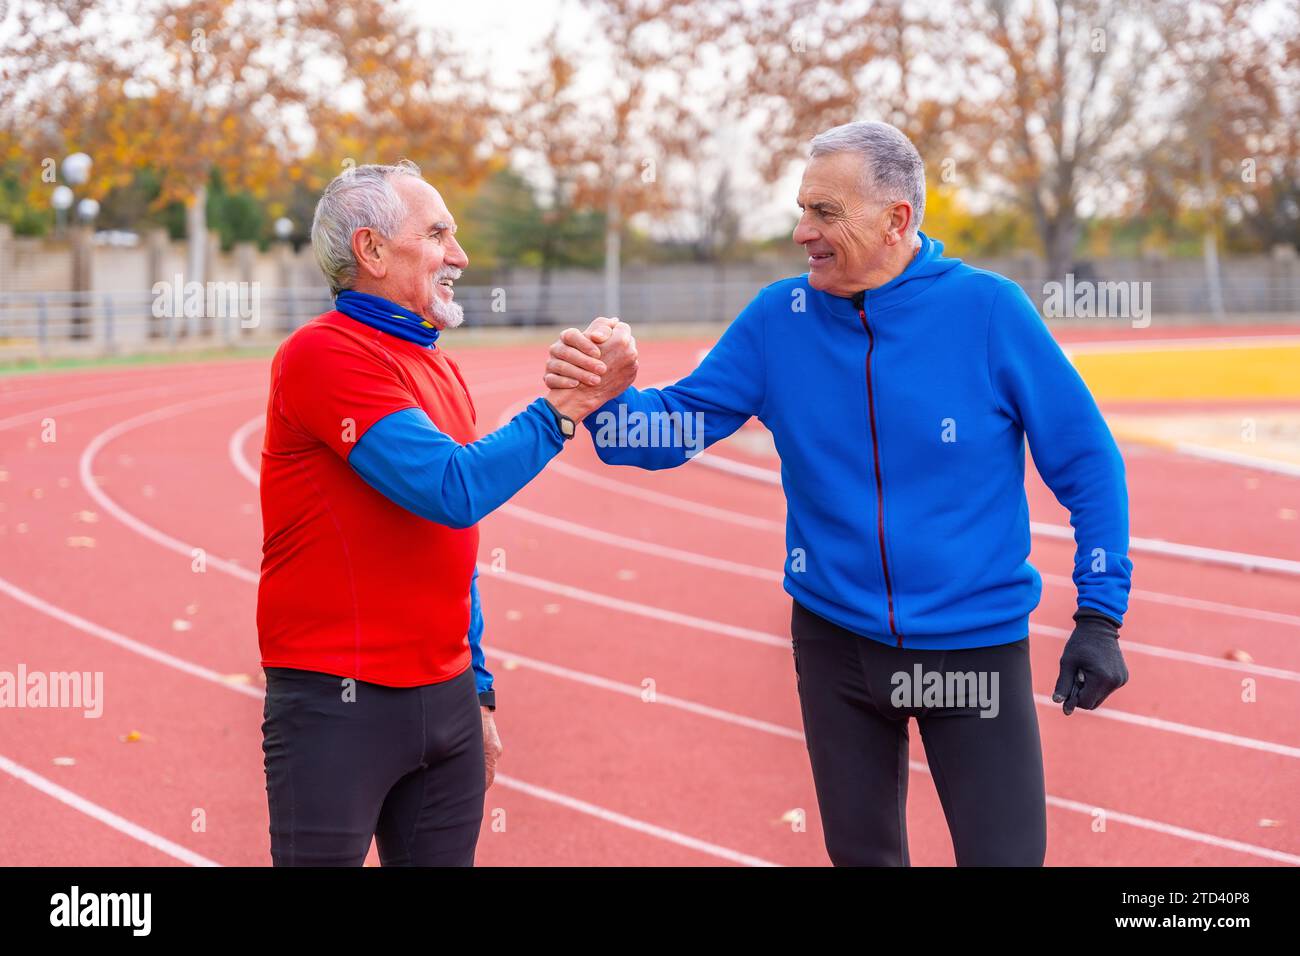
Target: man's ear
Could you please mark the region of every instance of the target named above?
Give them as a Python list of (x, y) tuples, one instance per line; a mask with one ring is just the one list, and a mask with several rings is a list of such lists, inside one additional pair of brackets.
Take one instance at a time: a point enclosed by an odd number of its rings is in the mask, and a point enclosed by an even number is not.
[(900, 243), (906, 234), (912, 218), (913, 210), (907, 202), (899, 201), (888, 207), (886, 225), (885, 244), (890, 246)]
[(359, 275), (364, 274), (376, 279), (382, 279), (386, 277), (387, 266), (384, 256), (383, 238), (371, 227), (364, 227), (353, 232), (351, 244)]

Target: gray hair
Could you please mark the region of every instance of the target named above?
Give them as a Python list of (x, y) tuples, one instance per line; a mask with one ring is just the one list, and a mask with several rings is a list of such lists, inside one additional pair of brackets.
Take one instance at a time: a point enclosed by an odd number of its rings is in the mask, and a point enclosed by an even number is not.
[(889, 202), (905, 200), (911, 205), (913, 214), (907, 235), (915, 236), (923, 219), (926, 193), (924, 164), (917, 149), (906, 135), (890, 124), (877, 121), (863, 121), (841, 125), (822, 132), (811, 140), (810, 157), (843, 152), (861, 153), (864, 169), (863, 188), (867, 195)]
[(352, 238), (357, 229), (370, 228), (387, 237), (394, 235), (406, 214), (405, 205), (392, 184), (392, 179), (399, 176), (422, 178), (419, 166), (404, 159), (393, 165), (365, 164), (345, 170), (327, 185), (315, 209), (311, 232), (311, 240), (317, 260), (328, 281), (332, 296), (351, 286), (356, 278), (357, 264), (352, 248)]

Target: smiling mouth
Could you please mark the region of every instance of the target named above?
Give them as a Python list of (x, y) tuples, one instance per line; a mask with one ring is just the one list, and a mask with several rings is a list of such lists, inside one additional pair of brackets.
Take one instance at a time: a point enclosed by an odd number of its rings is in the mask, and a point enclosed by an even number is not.
[(436, 282), (437, 285), (447, 290), (449, 294), (454, 297), (453, 279), (443, 279)]
[(810, 265), (824, 265), (834, 258), (834, 253), (810, 253), (808, 257)]

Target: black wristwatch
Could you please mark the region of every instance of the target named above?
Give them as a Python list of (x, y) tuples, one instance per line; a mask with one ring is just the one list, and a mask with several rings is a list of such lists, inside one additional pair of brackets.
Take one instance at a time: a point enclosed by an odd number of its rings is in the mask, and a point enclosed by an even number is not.
[(576, 435), (576, 425), (572, 418), (565, 415), (548, 399), (543, 396), (543, 400), (551, 410), (556, 419), (559, 428), (565, 440), (570, 440)]

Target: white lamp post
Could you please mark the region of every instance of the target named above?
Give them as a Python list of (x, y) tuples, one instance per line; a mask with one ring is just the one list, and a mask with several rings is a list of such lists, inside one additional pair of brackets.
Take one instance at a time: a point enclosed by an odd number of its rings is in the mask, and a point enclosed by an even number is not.
[(88, 180), (93, 161), (85, 152), (77, 152), (66, 157), (63, 162), (62, 167), (65, 180), (75, 186), (84, 184)]

